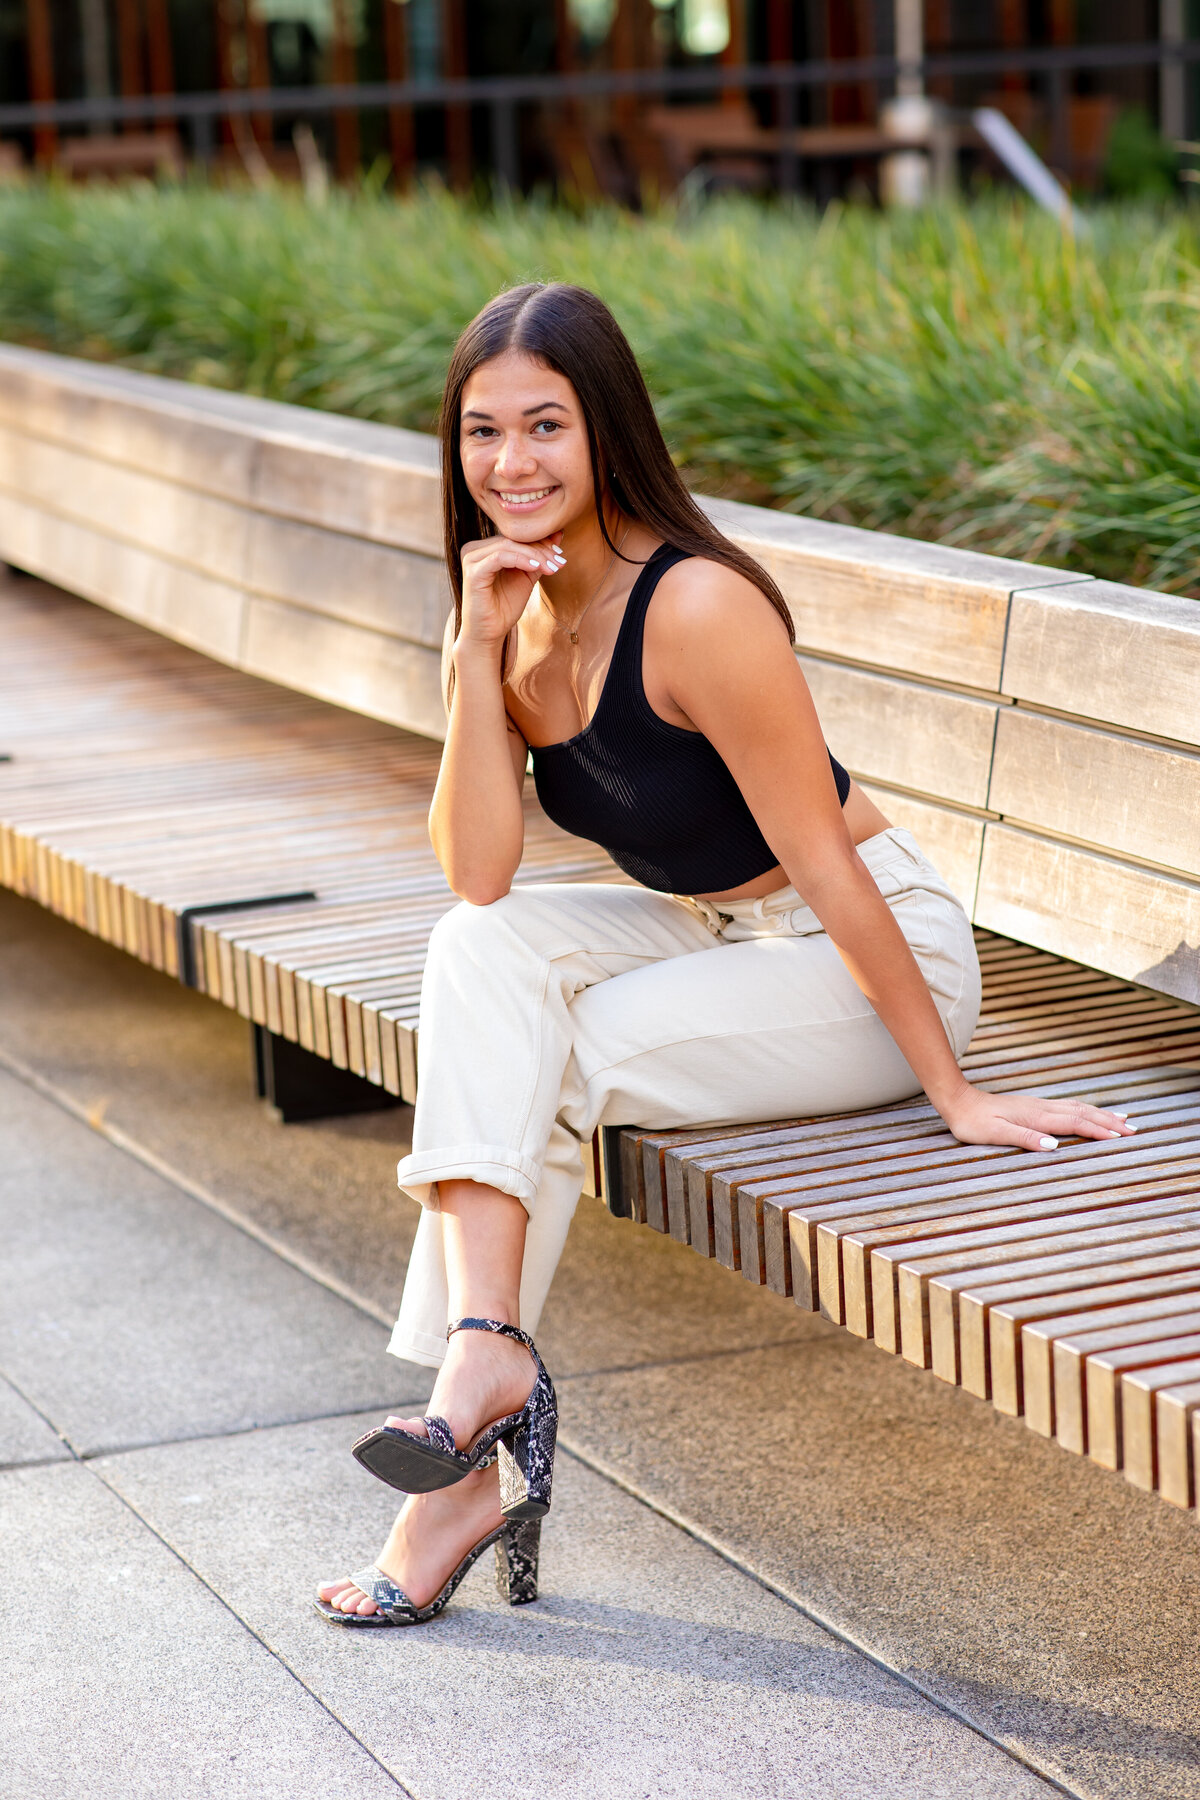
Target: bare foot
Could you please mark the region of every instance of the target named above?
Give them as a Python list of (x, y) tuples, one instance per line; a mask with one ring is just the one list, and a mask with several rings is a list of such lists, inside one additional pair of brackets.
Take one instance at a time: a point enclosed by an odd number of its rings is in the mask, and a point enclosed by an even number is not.
[[(449, 1488), (407, 1498), (376, 1564), (419, 1608), (435, 1597), (471, 1548), (501, 1525), (498, 1471), (494, 1465), (472, 1474)], [(320, 1585), (319, 1597), (341, 1612), (369, 1615), (377, 1611), (374, 1601), (347, 1577)]]

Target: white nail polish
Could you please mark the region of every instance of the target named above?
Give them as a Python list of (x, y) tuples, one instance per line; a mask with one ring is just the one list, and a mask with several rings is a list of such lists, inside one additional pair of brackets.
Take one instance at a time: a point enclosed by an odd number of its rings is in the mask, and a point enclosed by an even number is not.
[(531, 567), (536, 569), (540, 566), (539, 561), (533, 558), (529, 559)]
[(1059, 1139), (1049, 1136), (1043, 1136), (1040, 1140), (1040, 1147), (1045, 1150), (1051, 1150), (1058, 1147)]
[(1112, 1115), (1123, 1121), (1127, 1121), (1129, 1117), (1128, 1112), (1111, 1109)]

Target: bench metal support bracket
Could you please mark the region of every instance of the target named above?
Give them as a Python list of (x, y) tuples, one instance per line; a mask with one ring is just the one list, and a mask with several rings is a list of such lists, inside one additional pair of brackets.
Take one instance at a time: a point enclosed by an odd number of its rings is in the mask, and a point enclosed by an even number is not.
[(601, 1128), (601, 1174), (604, 1198), (609, 1211), (616, 1217), (632, 1219), (636, 1216), (634, 1200), (636, 1174), (631, 1161), (637, 1155), (636, 1142), (623, 1143), (624, 1126), (606, 1126)]
[(178, 971), (180, 983), (191, 988), (197, 988), (196, 945), (192, 925), (195, 920), (212, 915), (246, 912), (288, 904), (317, 900), (316, 890), (297, 890), (290, 892), (212, 902), (181, 908), (176, 919)]
[(372, 1082), (337, 1066), (261, 1025), (252, 1022), (251, 1035), (254, 1073), (257, 1095), (269, 1104), (283, 1124), (399, 1107), (403, 1102)]

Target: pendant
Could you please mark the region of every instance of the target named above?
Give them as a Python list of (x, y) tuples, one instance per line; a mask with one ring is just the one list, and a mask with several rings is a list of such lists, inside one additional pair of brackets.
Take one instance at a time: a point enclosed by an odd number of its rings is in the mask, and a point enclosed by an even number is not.
[(579, 640), (577, 631), (572, 630), (570, 633), (570, 641), (574, 644), (578, 644)]

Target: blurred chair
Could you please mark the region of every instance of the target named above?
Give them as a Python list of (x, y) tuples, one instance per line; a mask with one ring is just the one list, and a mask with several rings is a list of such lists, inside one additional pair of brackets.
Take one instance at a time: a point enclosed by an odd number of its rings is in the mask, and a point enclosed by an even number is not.
[(177, 177), (183, 174), (184, 161), (178, 136), (174, 131), (72, 137), (62, 141), (55, 165), (71, 180), (83, 182), (117, 181), (129, 178)]

